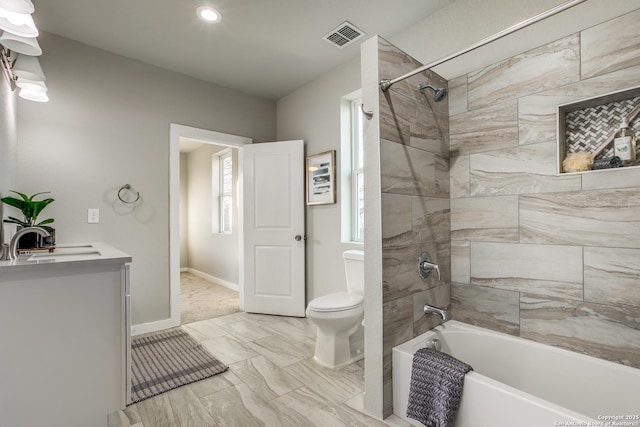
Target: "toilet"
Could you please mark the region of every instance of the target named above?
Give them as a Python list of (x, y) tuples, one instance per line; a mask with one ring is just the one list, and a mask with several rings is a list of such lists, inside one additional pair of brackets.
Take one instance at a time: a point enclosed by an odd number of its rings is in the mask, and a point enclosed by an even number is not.
[(344, 251), (343, 256), (348, 292), (338, 292), (319, 297), (311, 301), (307, 307), (306, 314), (310, 321), (317, 326), (317, 334), (314, 360), (319, 364), (329, 368), (338, 369), (363, 358), (364, 354), (363, 304), (364, 300), (364, 252), (359, 250)]

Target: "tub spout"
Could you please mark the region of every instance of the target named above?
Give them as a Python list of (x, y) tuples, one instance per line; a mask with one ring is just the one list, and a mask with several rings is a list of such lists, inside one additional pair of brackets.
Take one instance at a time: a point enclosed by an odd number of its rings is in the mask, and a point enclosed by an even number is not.
[(423, 310), (425, 314), (435, 314), (439, 315), (442, 320), (446, 321), (450, 320), (451, 317), (446, 307), (442, 309), (433, 306), (427, 305), (425, 303)]

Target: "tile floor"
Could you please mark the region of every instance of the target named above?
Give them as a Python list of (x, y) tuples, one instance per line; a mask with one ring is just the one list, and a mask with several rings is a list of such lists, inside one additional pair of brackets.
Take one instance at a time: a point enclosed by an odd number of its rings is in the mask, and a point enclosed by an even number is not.
[(254, 426), (316, 426), (321, 427), (344, 426), (409, 426), (394, 415), (383, 422), (367, 416), (354, 408), (361, 407), (364, 378), (363, 360), (338, 370), (325, 369), (313, 361), (316, 329), (307, 319), (240, 313), (184, 325), (181, 327), (196, 338), (220, 360), (230, 367), (227, 372), (168, 392), (130, 406), (110, 423), (110, 427), (237, 426), (247, 427)]

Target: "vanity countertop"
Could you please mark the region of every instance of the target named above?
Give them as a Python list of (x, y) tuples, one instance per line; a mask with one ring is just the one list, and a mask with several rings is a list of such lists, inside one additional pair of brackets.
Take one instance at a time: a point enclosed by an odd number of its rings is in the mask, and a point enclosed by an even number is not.
[(29, 255), (22, 255), (16, 260), (0, 261), (0, 273), (17, 273), (31, 271), (42, 271), (48, 269), (55, 269), (71, 267), (88, 267), (98, 265), (130, 263), (132, 260), (131, 256), (103, 242), (93, 242), (95, 243), (73, 244), (58, 244), (53, 252), (42, 251), (36, 252)]

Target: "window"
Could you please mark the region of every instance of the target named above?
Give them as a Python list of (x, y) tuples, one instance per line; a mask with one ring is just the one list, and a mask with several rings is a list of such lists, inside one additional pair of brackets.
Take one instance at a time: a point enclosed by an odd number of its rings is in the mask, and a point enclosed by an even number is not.
[(231, 233), (232, 229), (233, 184), (233, 170), (232, 149), (227, 149), (213, 155), (212, 160), (212, 233)]
[(352, 222), (352, 241), (364, 242), (364, 181), (363, 168), (364, 164), (363, 159), (364, 146), (363, 123), (363, 115), (361, 107), (362, 103), (362, 99), (358, 99), (351, 102), (351, 190), (352, 208), (351, 212)]

